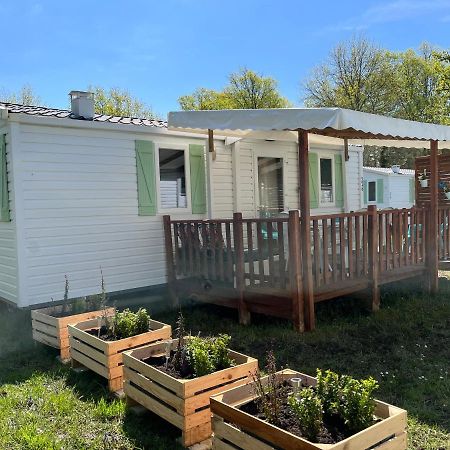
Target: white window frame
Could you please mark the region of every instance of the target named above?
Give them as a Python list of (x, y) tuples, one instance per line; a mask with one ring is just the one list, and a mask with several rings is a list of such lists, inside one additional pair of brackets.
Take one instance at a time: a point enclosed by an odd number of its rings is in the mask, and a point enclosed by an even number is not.
[[(335, 153), (324, 153), (318, 152), (318, 181), (319, 207), (332, 207), (336, 205), (336, 194), (335, 190), (336, 186), (335, 179), (335, 166), (334, 159)], [(331, 159), (332, 179), (332, 194), (333, 202), (322, 202), (322, 198), (321, 191), (322, 193), (321, 184), (322, 186), (321, 177), (321, 165), (320, 163), (322, 159)]]
[[(286, 182), (288, 168), (287, 166), (288, 156), (286, 151), (280, 152), (280, 148), (278, 146), (276, 149), (272, 148), (263, 148), (253, 149), (253, 165), (254, 181), (254, 185), (255, 213), (257, 218), (259, 216), (261, 203), (259, 188), (258, 159), (259, 157), (274, 158), (281, 159), (282, 163), (283, 175), (283, 210), (287, 210), (287, 180)], [(259, 144), (262, 146), (263, 144)]]
[[(378, 199), (377, 200), (378, 188), (378, 181), (376, 180), (368, 180), (367, 183), (367, 204), (376, 204)], [(375, 183), (375, 200), (370, 200), (369, 197), (370, 190), (369, 189), (369, 183)]]
[[(156, 162), (157, 172), (157, 199), (158, 213), (163, 214), (177, 214), (190, 213), (192, 212), (191, 203), (190, 170), (189, 159), (189, 146), (185, 144), (173, 143), (155, 143)], [(161, 204), (161, 191), (160, 164), (159, 153), (160, 149), (177, 150), (184, 152), (185, 176), (186, 182), (186, 207), (181, 208), (163, 208)]]

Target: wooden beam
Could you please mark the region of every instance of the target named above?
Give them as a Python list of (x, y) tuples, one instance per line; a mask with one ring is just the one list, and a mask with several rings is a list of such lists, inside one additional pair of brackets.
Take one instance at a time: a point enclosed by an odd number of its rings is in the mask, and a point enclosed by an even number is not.
[(348, 161), (349, 159), (349, 153), (348, 142), (348, 138), (344, 138), (344, 155), (345, 161)]
[(434, 294), (438, 292), (438, 237), (439, 233), (438, 214), (438, 197), (439, 193), (438, 189), (439, 177), (438, 148), (438, 141), (434, 140), (430, 140), (430, 206), (429, 215), (430, 221), (428, 230), (429, 232), (429, 239), (427, 255), (427, 263), (429, 274), (429, 291)]
[(372, 292), (372, 311), (379, 311), (380, 301), (379, 276), (379, 262), (378, 260), (381, 256), (382, 249), (378, 250), (378, 234), (379, 230), (378, 225), (378, 214), (376, 205), (368, 205), (368, 243), (369, 275), (368, 273), (370, 287)]
[(304, 302), (302, 280), (302, 262), (300, 232), (300, 220), (298, 210), (291, 210), (289, 213), (288, 232), (289, 252), (289, 273), (292, 308), (292, 319), (295, 329), (300, 332), (305, 332), (304, 309)]
[(238, 304), (239, 322), (244, 325), (249, 324), (251, 320), (251, 316), (246, 305), (244, 297), (245, 282), (244, 273), (245, 269), (244, 256), (244, 245), (243, 228), (242, 213), (233, 213), (233, 230), (234, 246), (236, 262), (236, 269), (235, 273), (236, 279), (236, 288), (238, 295)]
[(215, 152), (214, 145), (214, 134), (212, 129), (208, 129), (208, 148), (210, 153), (214, 153)]
[(314, 293), (313, 290), (312, 264), (310, 222), (310, 209), (309, 182), (308, 133), (302, 130), (298, 130), (298, 157), (299, 179), (300, 232), (303, 273), (303, 290), (304, 306), (305, 330), (308, 331), (315, 329)]

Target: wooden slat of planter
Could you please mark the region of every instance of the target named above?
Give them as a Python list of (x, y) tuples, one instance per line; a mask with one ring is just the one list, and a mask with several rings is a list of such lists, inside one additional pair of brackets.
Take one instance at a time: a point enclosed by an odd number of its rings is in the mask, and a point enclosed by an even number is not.
[(98, 320), (96, 320), (85, 321), (75, 325), (69, 325), (70, 342), (72, 359), (79, 362), (108, 380), (110, 390), (114, 391), (122, 388), (123, 366), (123, 352), (137, 346), (154, 342), (158, 340), (170, 338), (171, 334), (171, 326), (152, 320), (150, 322), (150, 327), (151, 331), (129, 338), (111, 342), (103, 340), (86, 332), (89, 330), (98, 328)]
[(61, 314), (64, 307), (63, 305), (58, 305), (31, 311), (33, 335), (33, 339), (47, 345), (60, 349), (60, 356), (62, 360), (66, 360), (70, 358), (68, 330), (67, 325), (76, 323), (80, 321), (92, 319), (99, 316), (105, 315), (110, 316), (115, 313), (115, 308), (111, 307), (104, 309), (66, 316), (67, 317), (54, 317), (53, 315)]
[[(223, 442), (218, 439), (223, 439), (243, 449), (260, 450), (274, 450), (276, 448), (246, 434), (240, 432), (240, 430), (230, 424), (226, 423), (218, 416), (214, 416), (212, 420), (213, 430), (217, 438), (214, 439), (214, 446), (216, 446), (218, 442)], [(228, 447), (234, 449), (236, 447)]]
[[(239, 441), (229, 439), (221, 435), (221, 424), (216, 430), (217, 420), (223, 419), (236, 425), (239, 429), (233, 427), (235, 432), (257, 440), (260, 436), (262, 444), (267, 445), (271, 443), (277, 448), (303, 450), (360, 450), (372, 447), (378, 450), (404, 450), (406, 446), (406, 411), (376, 400), (376, 407), (375, 414), (383, 420), (360, 432), (336, 444), (315, 444), (305, 440), (237, 409), (241, 405), (247, 403), (255, 398), (254, 390), (250, 384), (226, 391), (211, 398), (211, 410), (217, 418), (214, 422), (215, 432), (214, 440), (228, 439), (237, 449), (246, 450), (253, 450), (254, 446), (245, 446), (243, 438)], [(277, 373), (280, 381), (294, 376), (302, 378), (306, 384), (314, 386), (317, 381), (313, 378), (294, 371), (285, 370)], [(388, 441), (375, 445), (392, 436), (396, 436)], [(263, 380), (263, 384), (267, 384), (267, 376)], [(246, 434), (247, 429), (252, 436)], [(226, 427), (226, 432), (231, 431)]]
[[(157, 343), (124, 353), (124, 390), (127, 396), (153, 411), (182, 430), (183, 436), (183, 444), (187, 446), (201, 441), (209, 437), (211, 433), (209, 397), (232, 387), (236, 387), (248, 382), (249, 376), (257, 370), (257, 360), (229, 350), (229, 356), (236, 362), (235, 366), (204, 376), (189, 380), (177, 379), (164, 372), (141, 361), (150, 357), (164, 355), (167, 345), (167, 341), (161, 343)], [(171, 349), (175, 349), (179, 341), (173, 338), (170, 342)]]

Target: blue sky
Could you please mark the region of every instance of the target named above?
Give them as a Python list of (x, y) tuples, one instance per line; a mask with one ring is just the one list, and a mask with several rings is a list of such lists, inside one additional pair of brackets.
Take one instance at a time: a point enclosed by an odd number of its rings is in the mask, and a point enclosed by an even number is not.
[(90, 85), (125, 88), (148, 104), (161, 115), (178, 108), (177, 98), (201, 86), (218, 89), (225, 85), (229, 73), (246, 67), (278, 79), (281, 92), (297, 105), (301, 104), (301, 84), (314, 66), (326, 60), (329, 51), (339, 42), (361, 33), (380, 46), (394, 50), (417, 48), (424, 40), (444, 49), (450, 47), (450, 0), (396, 0), (366, 1), (348, 0), (332, 1), (200, 0), (106, 1), (0, 0), (0, 11), (2, 38), (2, 62), (0, 66), (0, 90), (15, 91), (25, 84), (30, 84), (47, 105), (66, 108), (68, 104), (67, 93), (73, 89), (85, 89)]

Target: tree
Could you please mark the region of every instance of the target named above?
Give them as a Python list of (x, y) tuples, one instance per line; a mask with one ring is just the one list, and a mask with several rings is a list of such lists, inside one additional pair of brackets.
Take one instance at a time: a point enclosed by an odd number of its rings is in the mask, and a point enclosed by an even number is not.
[(246, 69), (242, 70), (229, 76), (229, 85), (224, 89), (224, 93), (228, 96), (235, 109), (253, 109), (276, 108), (286, 108), (290, 106), (290, 102), (285, 98), (281, 96), (278, 90), (278, 84), (274, 78), (262, 76), (253, 71)]
[(94, 93), (94, 107), (95, 113), (108, 115), (145, 118), (152, 119), (156, 118), (156, 114), (144, 103), (135, 97), (134, 97), (126, 90), (118, 88), (112, 88), (108, 90), (98, 86), (96, 87), (89, 87), (89, 91)]
[(0, 101), (8, 103), (13, 103), (25, 105), (38, 105), (43, 106), (40, 97), (36, 94), (31, 86), (27, 84), (23, 86), (18, 92), (8, 92), (4, 90), (0, 92)]
[(304, 85), (306, 94), (305, 105), (312, 107), (339, 107), (372, 113), (389, 114), (395, 110), (395, 98), (393, 89), (395, 78), (392, 69), (391, 57), (389, 53), (375, 46), (364, 38), (355, 38), (349, 42), (337, 45), (331, 52), (329, 61), (315, 68), (309, 80)]
[(180, 105), (183, 110), (204, 110), (225, 109), (229, 109), (233, 107), (232, 102), (226, 93), (205, 88), (198, 88), (193, 94), (182, 96), (178, 100)]
[(184, 110), (236, 109), (283, 108), (290, 106), (290, 102), (279, 93), (276, 80), (270, 77), (265, 77), (255, 72), (248, 69), (243, 69), (238, 72), (232, 73), (229, 77), (229, 82), (222, 91), (217, 91), (205, 88), (199, 88), (192, 94), (183, 96), (179, 98), (180, 107)]
[(424, 42), (417, 52), (411, 49), (404, 52), (396, 53), (391, 53), (394, 66), (395, 79), (396, 107), (393, 115), (400, 118), (425, 122), (435, 123), (439, 123), (443, 122), (445, 115), (445, 97), (439, 85), (442, 62), (435, 55), (432, 47)]

